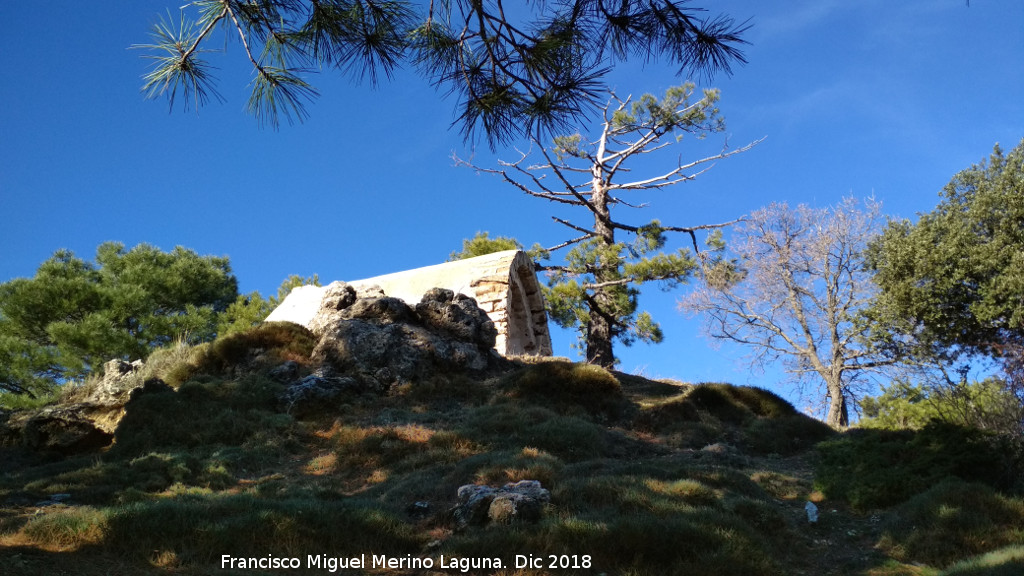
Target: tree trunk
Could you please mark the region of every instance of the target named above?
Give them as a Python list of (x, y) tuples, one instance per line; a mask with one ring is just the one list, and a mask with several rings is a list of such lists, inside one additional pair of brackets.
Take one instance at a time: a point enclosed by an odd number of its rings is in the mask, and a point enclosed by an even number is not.
[(606, 368), (614, 368), (615, 360), (613, 352), (611, 328), (610, 322), (603, 316), (592, 309), (588, 325), (586, 358), (588, 363), (594, 364)]
[(842, 429), (849, 426), (849, 418), (846, 400), (841, 382), (828, 381), (827, 386), (829, 401), (829, 408), (826, 420), (826, 424), (837, 429)]
[[(615, 364), (613, 349), (613, 317), (614, 299), (609, 293), (609, 287), (595, 288), (591, 297), (587, 299), (589, 314), (586, 357), (588, 362), (606, 368), (612, 368)], [(614, 229), (612, 225), (608, 205), (608, 193), (603, 180), (603, 167), (598, 163), (592, 168), (593, 180), (591, 186), (591, 200), (595, 222), (594, 230), (597, 238), (603, 246), (612, 246), (615, 242)], [(596, 284), (615, 279), (616, 271), (599, 266), (593, 272)]]

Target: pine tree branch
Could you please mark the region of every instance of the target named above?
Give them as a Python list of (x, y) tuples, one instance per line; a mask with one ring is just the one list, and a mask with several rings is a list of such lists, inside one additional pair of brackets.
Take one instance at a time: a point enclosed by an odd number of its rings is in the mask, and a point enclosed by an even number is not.
[(229, 15), (232, 20), (240, 38), (242, 44), (249, 59), (253, 65), (261, 75), (266, 76), (266, 72), (264, 68), (256, 59), (253, 55), (248, 44), (247, 37), (234, 11), (230, 7), (230, 3), (225, 2), (225, 12)]
[[(551, 158), (549, 152), (544, 146), (540, 146), (542, 154), (548, 162), (547, 166), (556, 176), (562, 183), (565, 188), (569, 192), (580, 202), (585, 206), (593, 213), (597, 213), (596, 207), (592, 204), (590, 200), (584, 197), (568, 180)], [(534, 142), (540, 145), (535, 140)]]
[(195, 42), (192, 45), (187, 51), (181, 54), (180, 61), (185, 61), (195, 53), (205, 38), (213, 29), (217, 23), (224, 19), (224, 17), (228, 15), (229, 11), (225, 4), (225, 8), (221, 11), (219, 15), (212, 19), (203, 29), (196, 38)]
[(594, 231), (584, 228), (580, 227), (560, 218), (552, 216), (551, 218), (555, 221), (575, 230), (582, 232), (588, 235), (588, 237), (592, 237), (596, 235)]
[[(516, 162), (509, 162), (499, 161), (500, 165), (509, 167), (529, 178), (540, 191), (532, 189), (509, 175), (507, 171), (481, 167), (464, 160), (453, 154), (452, 157), (457, 166), (466, 166), (480, 172), (499, 175), (508, 183), (530, 196), (541, 198), (554, 202), (572, 205), (586, 205), (586, 200), (579, 201), (580, 194), (554, 191), (549, 188), (531, 171), (522, 168), (520, 164), (525, 160), (529, 153), (521, 153), (522, 157)], [(572, 195), (573, 199), (565, 197)]]
[(726, 152), (724, 147), (721, 153), (696, 160), (686, 164), (682, 164), (668, 173), (643, 180), (610, 186), (611, 189), (632, 190), (658, 189), (694, 179), (714, 167), (715, 163), (695, 173), (688, 175), (683, 173), (698, 166), (726, 158), (749, 150), (765, 140), (765, 137), (749, 143), (741, 148)]
[(553, 252), (571, 245), (573, 245), (588, 239), (594, 237), (594, 234), (588, 233), (581, 236), (564, 242), (555, 246), (545, 249), (549, 252)]

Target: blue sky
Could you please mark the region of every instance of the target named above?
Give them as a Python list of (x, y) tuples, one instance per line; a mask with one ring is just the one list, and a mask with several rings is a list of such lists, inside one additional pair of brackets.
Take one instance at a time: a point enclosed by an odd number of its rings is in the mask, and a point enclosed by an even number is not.
[[(0, 96), (0, 281), (33, 274), (38, 264), (62, 247), (90, 259), (101, 241), (148, 242), (167, 250), (181, 244), (201, 254), (228, 255), (243, 290), (271, 294), (288, 274), (319, 275), (323, 281), (361, 278), (440, 262), (478, 229), (550, 246), (567, 238), (545, 203), (528, 198), (494, 178), (452, 165), (452, 152), (483, 165), (517, 157), (514, 150), (473, 149), (450, 127), (454, 105), (408, 69), (375, 89), (329, 71), (311, 78), (321, 93), (306, 123), (266, 130), (244, 112), (250, 76), (238, 43), (228, 43), (226, 54), (210, 54), (226, 102), (169, 114), (166, 101), (144, 101), (139, 89), (147, 64), (131, 45), (146, 42), (150, 23), (184, 2), (75, 3), (0, 2), (0, 62), (6, 72)], [(680, 226), (729, 220), (774, 201), (830, 206), (846, 195), (877, 197), (888, 214), (907, 218), (936, 206), (939, 189), (956, 173), (987, 156), (996, 142), (1012, 148), (1024, 135), (1024, 2), (961, 0), (733, 2), (695, 3), (752, 23), (746, 65), (707, 84), (720, 87), (730, 147), (767, 137), (755, 150), (728, 159), (694, 182), (647, 197), (652, 207), (629, 217), (636, 223), (656, 218)], [(649, 286), (640, 301), (661, 322), (667, 338), (662, 345), (618, 348), (623, 370), (693, 381), (712, 380), (777, 387), (781, 374), (752, 374), (739, 362), (743, 350), (713, 347), (673, 308), (680, 293), (663, 293)], [(618, 67), (608, 80), (620, 95), (658, 93), (682, 81), (671, 66), (632, 63)], [(674, 147), (668, 162), (695, 157), (723, 143), (714, 137), (700, 145), (686, 139)], [(556, 353), (570, 355), (571, 334), (556, 335)]]

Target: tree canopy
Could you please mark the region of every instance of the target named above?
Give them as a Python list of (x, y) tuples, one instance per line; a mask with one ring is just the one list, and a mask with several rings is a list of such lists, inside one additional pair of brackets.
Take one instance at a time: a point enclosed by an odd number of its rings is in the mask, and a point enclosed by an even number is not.
[(214, 338), (218, 314), (237, 298), (237, 283), (226, 257), (201, 256), (180, 246), (168, 253), (143, 243), (127, 251), (121, 243), (103, 243), (97, 250), (95, 263), (82, 260), (67, 250), (60, 250), (40, 265), (34, 278), (21, 278), (0, 284), (0, 390), (31, 393), (48, 389), (56, 382), (85, 375), (112, 358), (145, 358), (150, 350), (178, 339), (192, 343)]
[(661, 58), (679, 67), (680, 73), (709, 75), (745, 61), (740, 49), (747, 26), (725, 15), (712, 15), (681, 0), (572, 0), (564, 2), (532, 1), (512, 4), (466, 0), (416, 2), (409, 0), (198, 0), (185, 4), (176, 22), (169, 16), (153, 27), (151, 43), (136, 46), (147, 50), (154, 67), (145, 76), (143, 90), (149, 97), (166, 96), (172, 107), (179, 94), (187, 105), (201, 106), (212, 98), (219, 99), (208, 54), (236, 37), (254, 74), (248, 108), (259, 120), (276, 126), (282, 117), (288, 121), (306, 117), (306, 105), (318, 92), (307, 80), (310, 71), (329, 67), (374, 83), (382, 76), (390, 78), (398, 66), (409, 62), (440, 89), (457, 98), (456, 122), (467, 139), (480, 130), (491, 144), (544, 130), (563, 129), (567, 122), (594, 108), (604, 89), (603, 78), (616, 63), (635, 56), (646, 60)]
[(931, 356), (951, 361), (963, 353), (999, 356), (1006, 345), (1024, 343), (1024, 140), (1007, 154), (997, 144), (989, 158), (955, 175), (942, 191), (940, 204), (931, 212), (921, 215), (915, 224), (907, 220), (892, 221), (871, 248), (870, 260), (882, 291), (871, 313), (879, 328), (876, 337), (890, 345), (895, 354)]
[(725, 129), (717, 107), (718, 91), (706, 90), (696, 99), (693, 84), (668, 89), (662, 99), (648, 94), (637, 100), (613, 96), (603, 112), (603, 122), (592, 140), (578, 134), (555, 137), (548, 146), (533, 137), (532, 142), (543, 162), (528, 164), (529, 153), (513, 162), (502, 162), (499, 169), (474, 167), (500, 176), (508, 183), (528, 195), (583, 212), (593, 223), (589, 225), (553, 216), (553, 220), (571, 231), (569, 239), (543, 252), (568, 249), (564, 264), (543, 266), (549, 273), (549, 287), (545, 295), (552, 320), (564, 327), (579, 331), (588, 362), (608, 367), (615, 364), (613, 342), (629, 345), (637, 341), (660, 342), (663, 333), (648, 313), (638, 310), (639, 284), (658, 281), (668, 289), (688, 279), (697, 266), (696, 254), (685, 247), (665, 251), (669, 233), (682, 233), (690, 238), (697, 252), (696, 232), (720, 227), (726, 224), (706, 224), (684, 227), (663, 224), (657, 219), (632, 225), (621, 218), (623, 209), (642, 207), (642, 193), (688, 182), (714, 161), (748, 150), (753, 144), (731, 150), (724, 148), (714, 154), (684, 163), (674, 154), (668, 167), (642, 176), (635, 173), (639, 157), (665, 150), (667, 137), (674, 136), (677, 142), (687, 135), (698, 139)]

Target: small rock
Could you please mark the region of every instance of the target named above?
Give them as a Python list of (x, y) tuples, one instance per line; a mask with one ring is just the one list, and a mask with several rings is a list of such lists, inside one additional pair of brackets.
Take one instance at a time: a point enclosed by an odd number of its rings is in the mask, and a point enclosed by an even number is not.
[(297, 362), (289, 360), (271, 370), (269, 374), (271, 377), (280, 382), (289, 382), (294, 380), (298, 377), (299, 371), (299, 366)]
[(406, 507), (406, 513), (413, 517), (422, 518), (429, 514), (430, 508), (430, 503), (423, 501), (417, 501), (410, 504)]
[(314, 412), (329, 406), (331, 402), (347, 392), (361, 389), (360, 383), (351, 377), (334, 377), (327, 375), (325, 370), (321, 372), (309, 375), (295, 382), (287, 388), (277, 398), (285, 411), (292, 414), (304, 414)]
[(701, 450), (703, 452), (715, 454), (732, 454), (736, 453), (736, 449), (729, 445), (722, 443), (714, 443), (703, 447)]

